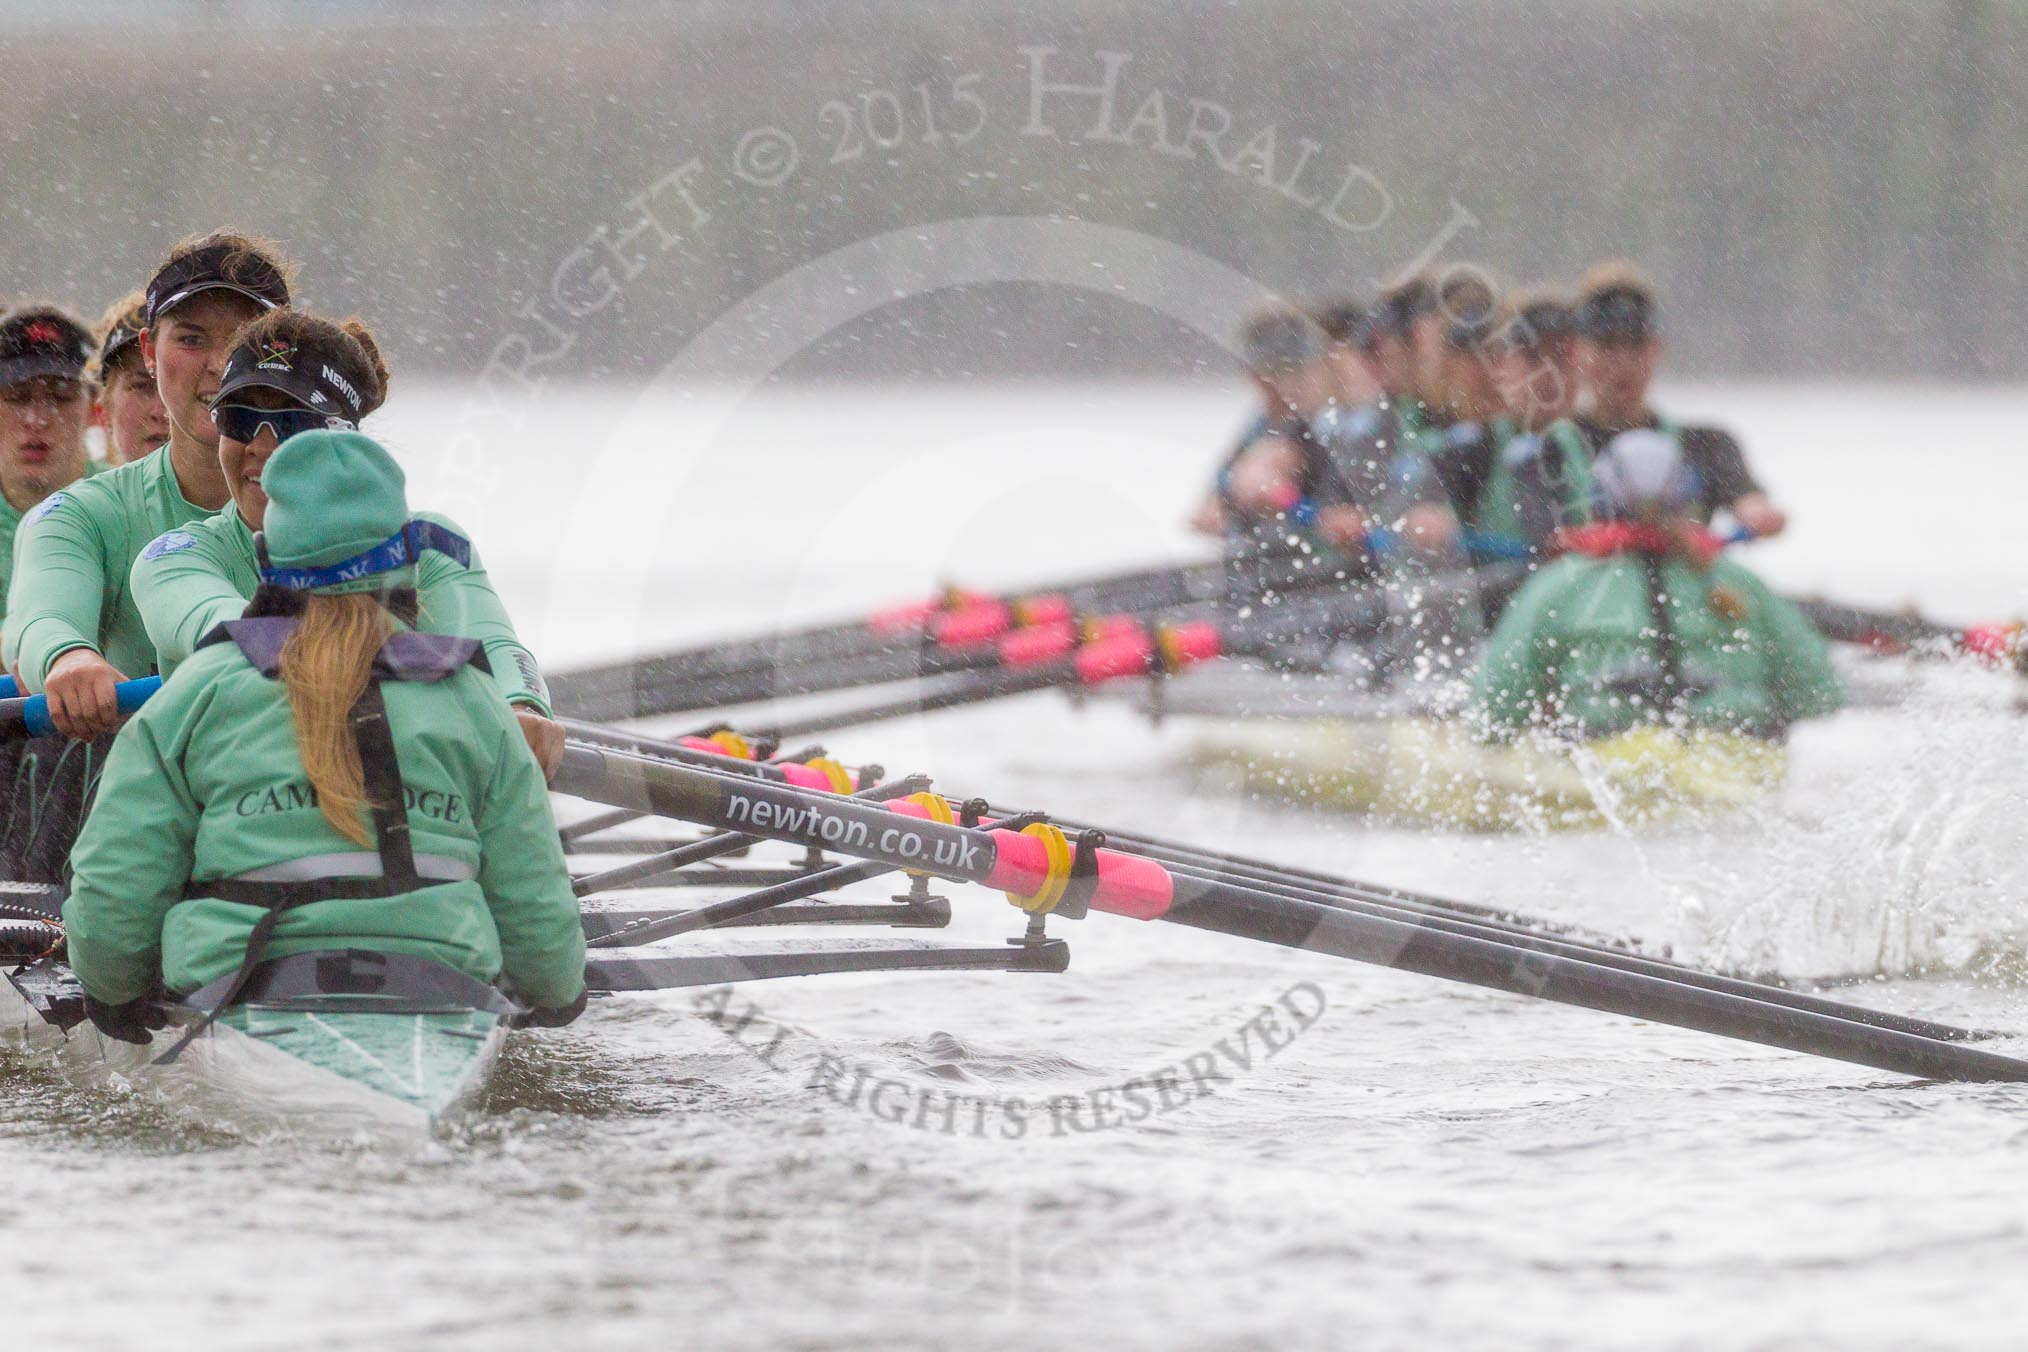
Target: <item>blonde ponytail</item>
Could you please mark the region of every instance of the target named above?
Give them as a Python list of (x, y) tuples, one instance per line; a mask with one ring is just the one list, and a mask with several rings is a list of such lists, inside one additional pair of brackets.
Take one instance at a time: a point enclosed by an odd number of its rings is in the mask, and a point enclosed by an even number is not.
[(307, 596), (299, 624), (282, 649), (278, 668), (292, 709), (301, 758), (325, 819), (343, 836), (362, 847), (373, 842), (363, 811), (368, 807), (359, 752), (350, 727), (350, 712), (365, 690), (374, 659), (393, 630), (392, 620), (378, 599), (369, 593)]

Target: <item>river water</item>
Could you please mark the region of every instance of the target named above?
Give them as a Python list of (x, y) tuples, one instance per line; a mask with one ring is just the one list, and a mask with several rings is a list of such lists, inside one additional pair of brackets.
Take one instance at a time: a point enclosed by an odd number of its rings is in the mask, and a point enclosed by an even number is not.
[[(695, 991), (605, 999), (570, 1030), (517, 1034), (486, 1108), (453, 1138), (419, 1145), (264, 1135), (145, 1092), (77, 1085), (44, 1059), (0, 1053), (0, 1247), (10, 1347), (1023, 1348), (1064, 1344), (1161, 1348), (2018, 1346), (2028, 1326), (2016, 1281), (2028, 1258), (2028, 1087), (1938, 1085), (1186, 930), (1101, 917), (1057, 926), (1075, 953), (1067, 975), (867, 975), (745, 986), (711, 1007)], [(548, 393), (533, 410), (504, 415), (461, 390), (398, 391), (380, 430), (412, 466), (412, 499), (464, 519), (549, 666), (874, 606), (947, 579), (992, 585), (1063, 577), (1200, 550), (1177, 524), (1243, 408), (1230, 389), (1031, 388)], [(2008, 683), (1976, 673), (1863, 670), (1865, 681), (1909, 686), (1900, 707), (1854, 709), (1798, 735), (1790, 784), (1766, 810), (1712, 828), (1503, 837), (1414, 832), (1244, 799), (1190, 769), (1193, 730), (1045, 695), (835, 736), (840, 757), (935, 773), (951, 796), (977, 794), (1382, 882), (1502, 903), (1671, 946), (1677, 956), (1836, 981), (1843, 996), (1978, 1026), (2028, 1027), (2028, 733)], [(1733, 424), (1797, 526), (1744, 557), (1783, 586), (1979, 619), (2023, 606), (2018, 432), (2028, 398), (1956, 390), (1673, 390), (1671, 409)], [(955, 888), (955, 937), (993, 944), (1019, 927), (998, 896)], [(1182, 1086), (1165, 1100), (1118, 1092), (1174, 1066)]]

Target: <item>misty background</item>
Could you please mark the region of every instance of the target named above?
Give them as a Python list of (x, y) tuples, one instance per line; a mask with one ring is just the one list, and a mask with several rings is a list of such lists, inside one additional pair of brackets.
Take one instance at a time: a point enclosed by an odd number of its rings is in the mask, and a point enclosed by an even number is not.
[[(882, 2), (633, 4), (183, 3), (5, 3), (0, 8), (0, 295), (52, 297), (92, 314), (144, 278), (174, 238), (228, 221), (281, 239), (306, 266), (300, 294), (311, 309), (365, 315), (405, 370), (469, 376), (536, 310), (572, 335), (547, 377), (647, 379), (699, 330), (760, 287), (838, 248), (896, 229), (979, 216), (1055, 217), (1122, 227), (1204, 255), (1293, 298), (1362, 295), (1434, 246), (1438, 265), (1470, 259), (1512, 283), (1565, 282), (1601, 256), (1632, 257), (1661, 283), (1675, 375), (2013, 379), (2028, 373), (2028, 266), (2019, 234), (2028, 200), (2028, 8), (1995, 0), (1932, 3), (1099, 4)], [(798, 354), (783, 377), (1144, 376), (1225, 370), (1218, 344), (1095, 287), (1006, 283), (901, 297)], [(577, 251), (653, 189), (661, 228), (635, 276), (605, 287)], [(1039, 59), (1046, 80), (1096, 86), (1118, 52), (1116, 103), (1096, 136), (1097, 95), (1035, 94)], [(740, 165), (738, 147), (757, 129), (793, 138), (795, 157)], [(1228, 118), (1224, 137), (1188, 144), (1192, 113), (1205, 130)], [(1336, 222), (1318, 205), (1352, 178)]]

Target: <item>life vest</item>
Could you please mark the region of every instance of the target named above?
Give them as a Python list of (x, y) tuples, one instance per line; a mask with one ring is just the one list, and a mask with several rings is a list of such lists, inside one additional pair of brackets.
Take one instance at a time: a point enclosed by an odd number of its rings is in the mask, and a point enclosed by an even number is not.
[[(1701, 572), (1722, 553), (1725, 544), (1700, 526), (1684, 525), (1675, 530), (1648, 523), (1608, 521), (1560, 529), (1550, 542), (1551, 553), (1574, 553), (1597, 559), (1633, 554), (1642, 563), (1654, 656), (1659, 669), (1652, 673), (1630, 673), (1612, 684), (1620, 694), (1633, 697), (1656, 709), (1669, 710), (1712, 689), (1712, 682), (1687, 677), (1672, 597), (1663, 566), (1671, 555), (1687, 550)], [(1722, 611), (1731, 592), (1714, 586), (1704, 597), (1704, 602)]]
[[(1529, 529), (1523, 521), (1522, 469), (1532, 463), (1537, 481), (1552, 492), (1556, 502), (1555, 527), (1567, 528), (1588, 524), (1593, 518), (1595, 485), (1592, 470), (1592, 452), (1581, 431), (1569, 419), (1560, 419), (1540, 432), (1496, 437), (1492, 464), (1466, 526), (1488, 543), (1495, 541), (1531, 548), (1540, 544), (1516, 534), (1516, 528)], [(1505, 551), (1483, 548), (1479, 551), (1493, 557), (1507, 557)]]
[[(376, 655), (363, 692), (350, 711), (350, 726), (360, 757), (375, 843), (374, 852), (317, 856), (234, 877), (189, 882), (183, 900), (212, 899), (262, 908), (237, 970), (184, 998), (201, 1016), (156, 1063), (171, 1062), (239, 996), (259, 966), (279, 918), (290, 910), (331, 900), (388, 898), (473, 876), (462, 861), (426, 858), (421, 867), (412, 847), (403, 780), (381, 686), (386, 681), (441, 682), (468, 666), (490, 671), (479, 641), (438, 634), (402, 631), (391, 634)], [(205, 636), (198, 648), (230, 641), (267, 680), (278, 680), (282, 649), (299, 624), (294, 617), (266, 617), (225, 622)], [(358, 869), (378, 863), (378, 875), (362, 875)]]

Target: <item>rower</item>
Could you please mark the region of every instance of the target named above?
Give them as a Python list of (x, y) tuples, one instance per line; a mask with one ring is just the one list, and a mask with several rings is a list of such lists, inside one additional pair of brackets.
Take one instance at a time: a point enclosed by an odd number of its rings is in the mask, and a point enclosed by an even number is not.
[(143, 360), (153, 372), (171, 428), (166, 455), (151, 454), (51, 495), (24, 520), (17, 551), (23, 563), (10, 582), (3, 658), (28, 692), (47, 692), (51, 722), (66, 737), (89, 739), (112, 733), (120, 719), (114, 689), (117, 682), (149, 673), (155, 653), (128, 587), (128, 573), (143, 547), (164, 532), (220, 510), (229, 500), (209, 408), (235, 331), (254, 316), (288, 302), (291, 264), (268, 242), (222, 230), (172, 247), (147, 287), (146, 327), (139, 340)]
[[(1480, 268), (1464, 263), (1447, 274), (1437, 287), (1433, 346), (1424, 358), (1426, 374), (1422, 389), (1426, 425), (1435, 432), (1461, 421), (1483, 421), (1504, 413), (1504, 407), (1493, 381), (1488, 350), (1499, 297)], [(1442, 437), (1438, 435), (1425, 437), (1426, 448), (1433, 454)]]
[(1556, 529), (1589, 523), (1592, 513), (1591, 450), (1570, 418), (1579, 390), (1574, 352), (1573, 317), (1567, 303), (1539, 292), (1518, 294), (1503, 301), (1483, 350), (1490, 359), (1489, 374), (1506, 413), (1490, 422), (1487, 436), (1452, 438), (1438, 456), (1438, 470), (1468, 531), (1476, 562), (1522, 558), (1537, 561)]
[(1320, 416), (1341, 404), (1342, 391), (1327, 355), (1324, 335), (1307, 315), (1291, 307), (1273, 306), (1254, 315), (1244, 324), (1239, 343), (1242, 364), (1263, 406), (1221, 469), (1214, 491), (1193, 519), (1199, 529), (1223, 534), (1239, 553), (1287, 548), (1288, 514), (1300, 504), (1314, 503), (1326, 468), (1313, 428)]
[[(253, 533), (261, 529), (268, 502), (262, 483), (264, 467), (280, 443), (299, 431), (322, 427), (352, 427), (384, 403), (389, 375), (378, 344), (364, 324), (355, 319), (340, 324), (285, 307), (266, 314), (236, 335), (211, 408), (231, 502), (215, 515), (164, 533), (146, 546), (131, 570), (131, 588), (162, 674), (170, 675), (218, 623), (240, 616), (259, 583)], [(521, 642), (483, 567), (454, 521), (424, 514), (421, 529), (458, 538), (461, 558), (433, 551), (418, 561), (423, 624), (430, 631), (479, 640), (485, 648), (496, 684), (513, 710), (546, 773), (553, 773), (562, 753), (564, 733), (552, 717), (548, 691), (534, 656)]]
[[(1320, 488), (1320, 518), (1332, 540), (1351, 551), (1370, 541), (1376, 528), (1428, 562), (1449, 562), (1458, 534), (1457, 521), (1434, 459), (1445, 439), (1447, 422), (1457, 411), (1447, 396), (1445, 374), (1455, 357), (1453, 327), (1444, 318), (1450, 314), (1481, 321), (1491, 304), (1489, 292), (1464, 293), (1453, 280), (1440, 287), (1418, 277), (1390, 290), (1382, 302), (1383, 317), (1372, 340), (1376, 366), (1389, 384), (1380, 401), (1358, 408), (1334, 408), (1314, 423), (1313, 434), (1326, 453), (1332, 473)], [(1488, 385), (1487, 408), (1498, 407)]]
[(1437, 391), (1444, 327), (1437, 286), (1426, 277), (1417, 274), (1384, 291), (1370, 342), (1383, 393), (1375, 408), (1392, 422), (1399, 422), (1401, 438), (1420, 437), (1429, 423), (1429, 407)]
[(1714, 512), (1725, 511), (1758, 538), (1780, 534), (1787, 519), (1748, 469), (1739, 445), (1729, 433), (1711, 426), (1682, 426), (1650, 409), (1649, 391), (1662, 350), (1655, 289), (1639, 271), (1624, 263), (1605, 263), (1592, 268), (1583, 280), (1578, 307), (1578, 354), (1591, 402), (1575, 423), (1594, 453), (1621, 431), (1636, 428), (1656, 429), (1681, 442), (1686, 462), (1702, 482), (1691, 509), (1700, 520), (1709, 521)]
[(1384, 392), (1383, 373), (1374, 350), (1380, 318), (1357, 299), (1341, 298), (1318, 306), (1312, 317), (1327, 340), (1326, 357), (1336, 376), (1339, 402), (1349, 408), (1375, 402)]
[(0, 590), (12, 570), (14, 540), (24, 516), (89, 472), (85, 434), (91, 403), (87, 374), (91, 338), (79, 320), (55, 305), (26, 305), (0, 316)]
[(1486, 733), (1505, 738), (1534, 728), (1585, 741), (1647, 725), (1706, 729), (1777, 741), (1794, 722), (1839, 709), (1843, 694), (1824, 640), (1799, 611), (1740, 565), (1720, 556), (1721, 545), (1694, 518), (1700, 486), (1677, 440), (1655, 430), (1637, 429), (1617, 435), (1594, 467), (1601, 522), (1560, 532), (1561, 556), (1534, 573), (1510, 602), (1487, 644), (1474, 683), (1475, 702)]
[(1575, 412), (1581, 387), (1577, 360), (1574, 311), (1566, 297), (1543, 287), (1517, 291), (1504, 299), (1498, 319), (1499, 336), (1493, 349), (1493, 377), (1519, 432), (1539, 432)]
[(439, 962), (480, 981), (504, 981), (544, 1024), (566, 1023), (584, 1008), (584, 934), (541, 772), (487, 674), (480, 642), (415, 632), (419, 550), (451, 543), (439, 530), (409, 514), (402, 471), (378, 444), (354, 431), (316, 430), (291, 438), (266, 461), (262, 585), (247, 618), (222, 624), (116, 739), (96, 806), (75, 848), (72, 890), (64, 911), (69, 962), (89, 994), (92, 1021), (109, 1036), (143, 1043), (162, 1018), (147, 1002), (156, 985), (190, 996), (207, 1017), (230, 1004), (263, 959), (310, 951), (361, 949)]
[(141, 357), (140, 340), (145, 327), (146, 299), (144, 292), (132, 293), (109, 308), (100, 320), (91, 375), (96, 394), (90, 421), (104, 436), (104, 461), (108, 468), (136, 461), (162, 445), (170, 437), (170, 426), (154, 377)]

